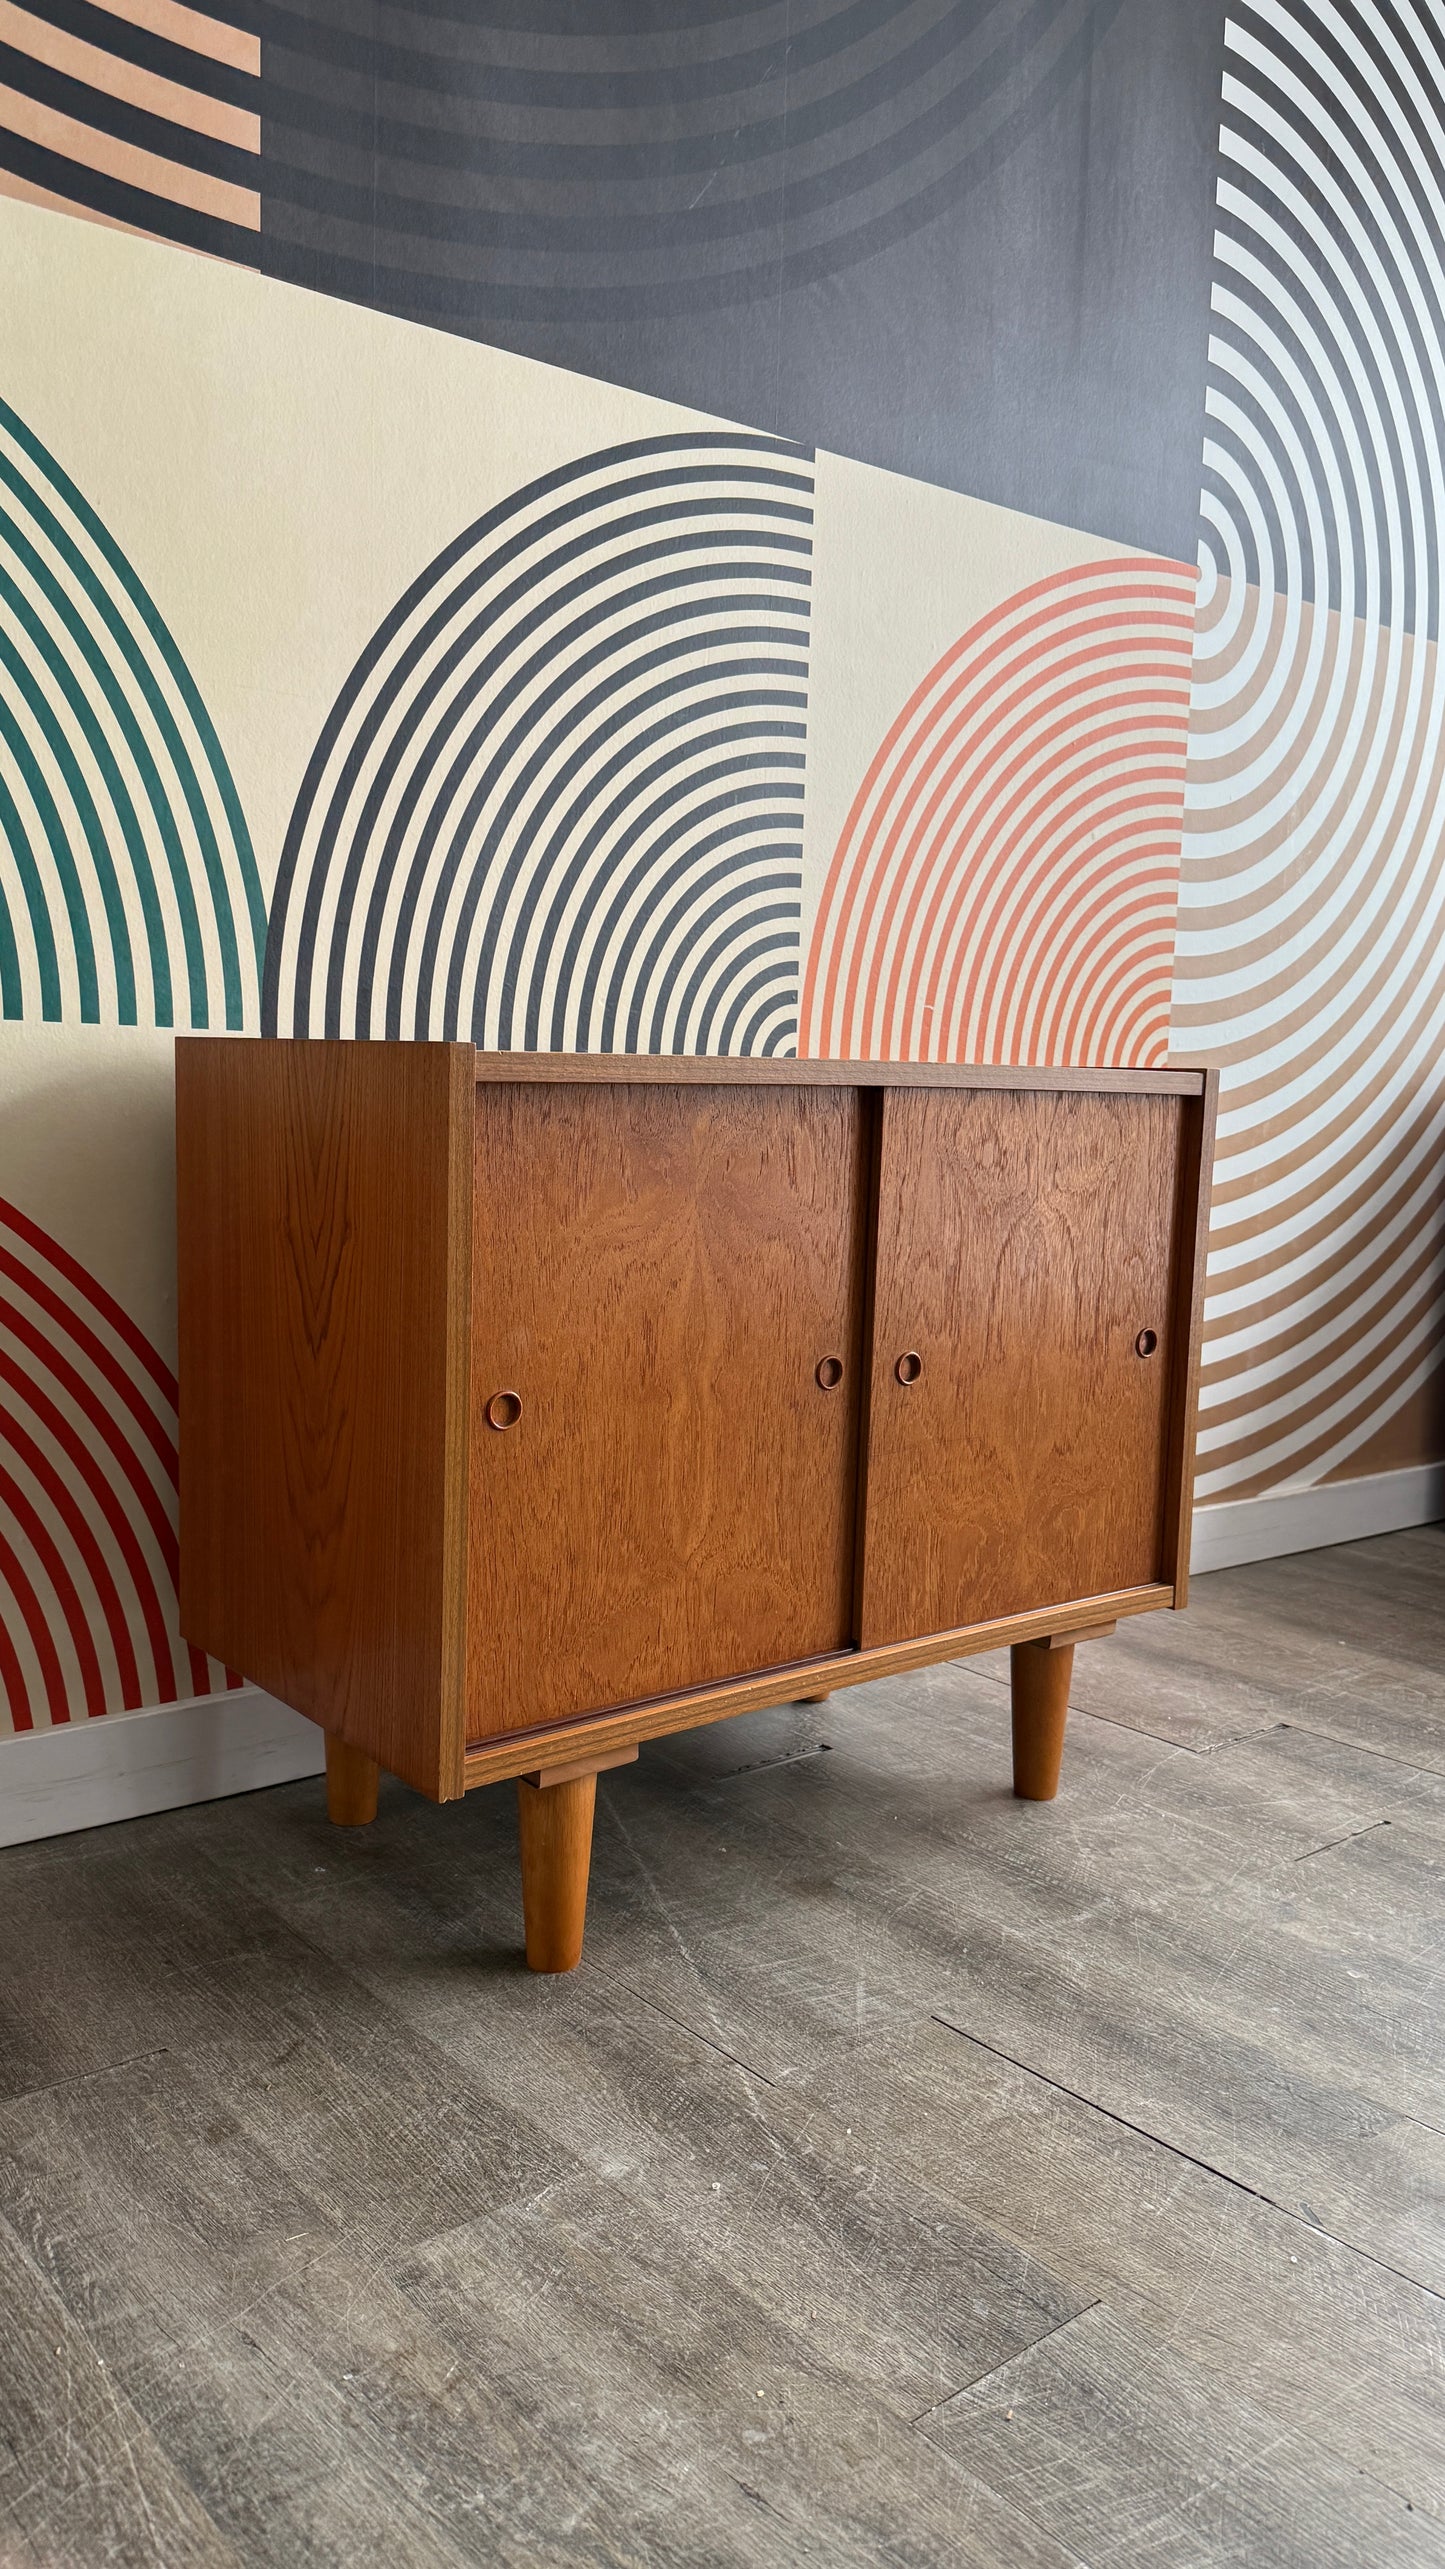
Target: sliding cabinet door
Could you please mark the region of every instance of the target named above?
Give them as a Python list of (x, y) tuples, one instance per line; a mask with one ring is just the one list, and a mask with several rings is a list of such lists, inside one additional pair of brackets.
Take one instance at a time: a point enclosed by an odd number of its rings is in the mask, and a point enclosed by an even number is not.
[(847, 1647), (851, 1633), (866, 1184), (856, 1092), (780, 1087), (552, 1084), (481, 1084), (477, 1098), (469, 1606), (469, 1728), (473, 1737), (542, 1724)]
[(860, 1638), (868, 1646), (1152, 1582), (1161, 1577), (1181, 1100), (1122, 1093), (895, 1089), (882, 1102)]

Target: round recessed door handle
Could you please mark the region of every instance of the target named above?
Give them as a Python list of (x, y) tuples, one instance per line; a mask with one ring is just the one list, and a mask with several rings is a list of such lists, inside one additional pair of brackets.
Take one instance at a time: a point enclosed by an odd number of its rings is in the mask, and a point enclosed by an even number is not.
[(494, 1394), (487, 1402), (485, 1413), (489, 1425), (495, 1430), (502, 1431), (510, 1428), (516, 1424), (522, 1413), (522, 1400), (515, 1391), (503, 1390)]
[(1158, 1344), (1157, 1332), (1146, 1327), (1140, 1331), (1136, 1337), (1134, 1344), (1136, 1354), (1141, 1358), (1147, 1358), (1156, 1351)]
[(908, 1386), (917, 1381), (922, 1371), (922, 1358), (918, 1352), (909, 1350), (903, 1353), (897, 1358), (894, 1371), (900, 1385)]
[(823, 1356), (815, 1367), (815, 1380), (819, 1387), (826, 1391), (835, 1388), (841, 1383), (844, 1373), (843, 1360), (836, 1356)]

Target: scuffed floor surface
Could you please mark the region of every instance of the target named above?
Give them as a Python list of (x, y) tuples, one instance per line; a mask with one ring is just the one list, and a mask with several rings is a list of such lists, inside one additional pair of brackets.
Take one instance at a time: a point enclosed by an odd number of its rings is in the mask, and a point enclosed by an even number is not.
[(1445, 1527), (1203, 1579), (1188, 1617), (1157, 1616), (1079, 1654), (1062, 1799), (1038, 1809), (1008, 1796), (1006, 1665), (979, 1661), (694, 1733), (601, 1783), (587, 1959), (570, 1981), (539, 1983), (522, 1970), (512, 1788), (440, 1810), (389, 1787), (374, 1829), (332, 1833), (308, 1783), (0, 1856), (0, 2552), (2, 2569), (456, 2568), (456, 2564), (947, 2564), (947, 2569), (1399, 2569), (1445, 2561)]

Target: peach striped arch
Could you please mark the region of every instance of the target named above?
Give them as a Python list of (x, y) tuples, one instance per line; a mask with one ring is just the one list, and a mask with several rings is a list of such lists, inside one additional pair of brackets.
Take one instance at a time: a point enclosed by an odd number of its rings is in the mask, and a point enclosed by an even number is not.
[(42, 0), (0, 0), (0, 40), (7, 68), (0, 84), (0, 194), (85, 216), (108, 227), (179, 241), (199, 250), (255, 265), (260, 221), (260, 38), (229, 18), (169, 0), (104, 0), (85, 13), (86, 34), (76, 32)]
[(803, 979), (800, 1054), (1018, 1064), (1156, 1066), (1167, 1053), (1182, 819), (1195, 568), (1154, 556), (1087, 562), (1018, 590), (970, 628), (923, 678), (882, 741), (856, 794), (824, 884)]

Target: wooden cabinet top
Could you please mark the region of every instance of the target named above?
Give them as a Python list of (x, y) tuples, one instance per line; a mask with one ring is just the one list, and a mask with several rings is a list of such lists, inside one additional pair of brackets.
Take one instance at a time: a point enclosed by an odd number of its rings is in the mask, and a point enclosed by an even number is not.
[[(463, 1044), (407, 1043), (409, 1052), (472, 1052), (477, 1082), (847, 1087), (860, 1088), (919, 1087), (1063, 1093), (1116, 1092), (1197, 1097), (1204, 1093), (1210, 1074), (1200, 1066), (1134, 1068), (943, 1064), (903, 1061), (544, 1052), (485, 1052)], [(292, 1049), (331, 1048), (335, 1038), (285, 1038)], [(214, 1035), (178, 1035), (177, 1048), (214, 1044)]]

